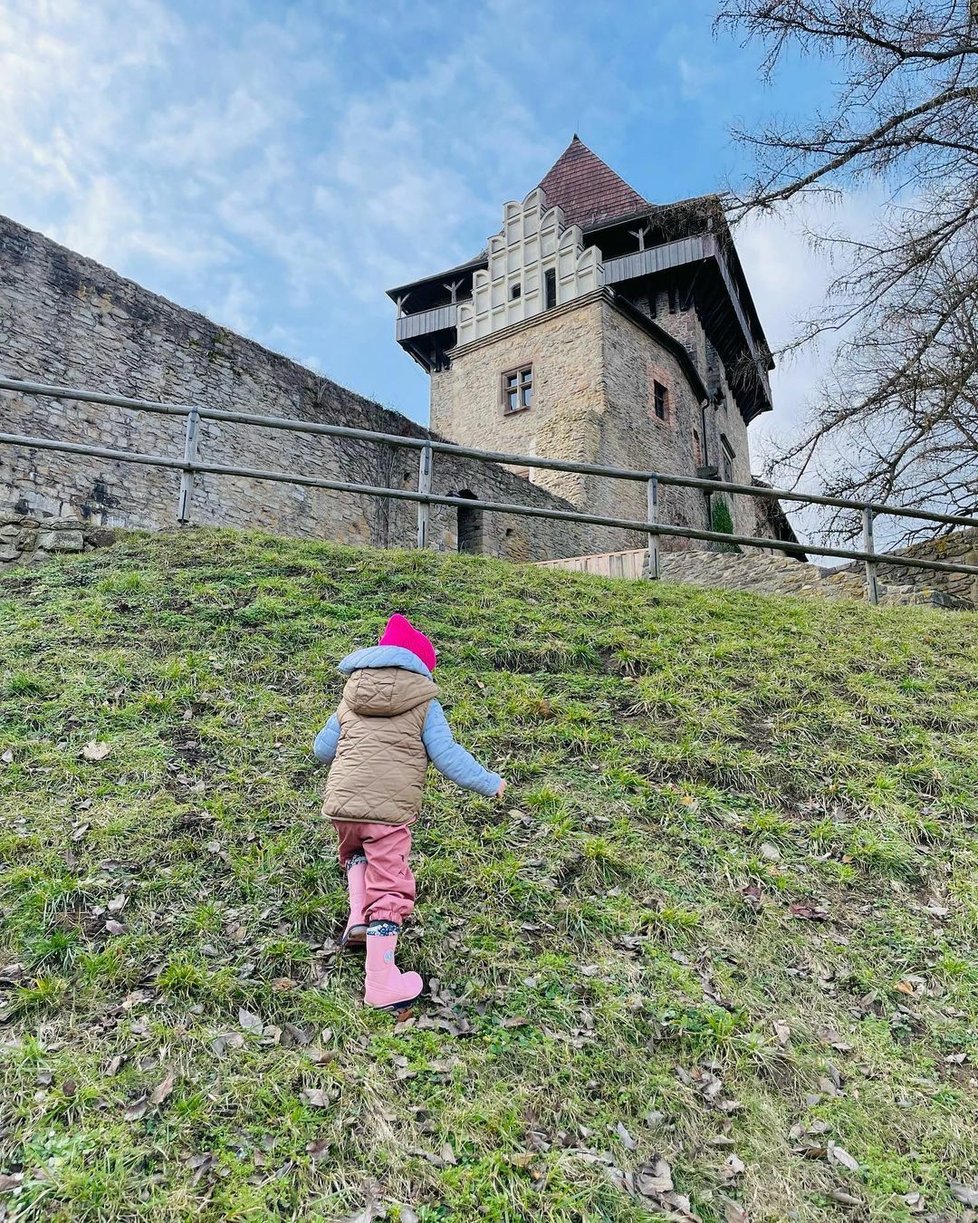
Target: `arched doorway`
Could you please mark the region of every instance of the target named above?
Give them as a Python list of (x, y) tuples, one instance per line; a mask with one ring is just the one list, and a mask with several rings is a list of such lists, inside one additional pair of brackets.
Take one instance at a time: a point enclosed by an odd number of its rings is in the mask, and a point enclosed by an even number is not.
[[(459, 553), (481, 554), (483, 550), (483, 510), (459, 506), (457, 513), (457, 543)], [(455, 495), (460, 498), (478, 500), (477, 494), (467, 489), (461, 489)]]

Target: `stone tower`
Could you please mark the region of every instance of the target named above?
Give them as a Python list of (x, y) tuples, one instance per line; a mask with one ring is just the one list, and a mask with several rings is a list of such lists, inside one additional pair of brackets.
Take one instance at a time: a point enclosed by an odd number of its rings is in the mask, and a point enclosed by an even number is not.
[[(493, 451), (751, 482), (747, 426), (758, 415), (772, 408), (767, 373), (774, 366), (718, 197), (708, 196), (667, 205), (650, 204), (576, 137), (525, 200), (504, 204), (502, 226), (479, 256), (462, 265), (390, 291), (398, 307), (397, 340), (431, 375), (431, 429), (455, 443)], [(526, 469), (524, 475), (578, 505), (599, 513), (645, 520), (645, 486), (601, 477)], [(697, 490), (663, 489), (663, 520), (696, 527), (711, 525), (717, 505)], [(737, 532), (754, 535), (757, 523), (750, 497), (727, 498)]]

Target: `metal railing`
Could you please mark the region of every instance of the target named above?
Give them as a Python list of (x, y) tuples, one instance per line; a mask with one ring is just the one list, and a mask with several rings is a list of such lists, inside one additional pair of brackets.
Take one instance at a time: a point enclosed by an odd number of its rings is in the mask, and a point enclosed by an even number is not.
[[(810, 554), (864, 563), (868, 601), (878, 603), (877, 569), (880, 564), (978, 576), (978, 566), (874, 550), (874, 523), (879, 516), (905, 518), (978, 529), (978, 518), (725, 481), (481, 450), (445, 442), (429, 436), (409, 436), (301, 420), (116, 396), (80, 388), (56, 386), (0, 376), (0, 391), (98, 404), (154, 414), (186, 418), (183, 457), (171, 457), (0, 431), (0, 445), (46, 450), (179, 471), (180, 483), (176, 520), (182, 525), (190, 524), (196, 475), (210, 475), (254, 479), (417, 503), (417, 547), (428, 546), (430, 506), (434, 505), (602, 526), (647, 534), (650, 578), (660, 577), (660, 538), (679, 538), (795, 553), (802, 547)], [(207, 421), (364, 441), (419, 451), (418, 491), (357, 483), (297, 473), (202, 461), (199, 454), (200, 424)], [(485, 462), (642, 482), (647, 486), (647, 517), (644, 521), (545, 507), (436, 494), (433, 490), (434, 455), (441, 453)], [(665, 486), (851, 509), (863, 516), (863, 549), (804, 544), (659, 522), (659, 489)]]

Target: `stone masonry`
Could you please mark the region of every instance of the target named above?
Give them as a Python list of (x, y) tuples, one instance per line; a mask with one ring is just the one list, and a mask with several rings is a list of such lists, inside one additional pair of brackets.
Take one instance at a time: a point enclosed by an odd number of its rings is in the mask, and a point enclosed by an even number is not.
[[(946, 573), (888, 564), (879, 566), (879, 578), (887, 582), (909, 587), (937, 588), (950, 598), (978, 606), (978, 575)], [(978, 566), (978, 530), (966, 529), (917, 543), (900, 551), (905, 555), (973, 566)]]
[[(704, 456), (724, 474), (719, 456), (721, 435), (729, 438), (734, 456), (729, 474), (736, 483), (751, 484), (746, 424), (728, 393), (720, 407), (708, 406), (703, 412), (677, 360), (610, 302), (603, 307), (603, 336), (607, 405), (602, 427), (602, 462), (625, 466), (629, 455), (638, 453), (649, 468), (668, 473), (694, 471)], [(676, 525), (710, 528), (710, 517), (703, 494), (695, 489), (663, 488), (660, 493), (660, 519)], [(701, 324), (692, 311), (661, 315), (657, 321), (667, 330), (670, 322), (698, 368), (705, 368), (705, 338)], [(756, 535), (757, 521), (752, 498), (734, 497), (729, 500), (735, 534)], [(653, 407), (653, 390), (656, 380), (670, 388), (670, 414), (666, 423), (656, 419)], [(635, 486), (632, 493), (633, 504), (644, 504), (645, 490)], [(671, 540), (663, 545), (668, 549), (704, 546)], [(700, 456), (694, 453), (694, 429), (700, 436)]]
[[(419, 438), (429, 434), (409, 420), (183, 308), (13, 222), (0, 217), (0, 369), (10, 377), (99, 390), (113, 394), (330, 423)], [(40, 450), (0, 446), (0, 508), (10, 517), (79, 519), (91, 526), (167, 527), (175, 525), (179, 472)], [(199, 475), (192, 505), (194, 524), (261, 528), (293, 536), (322, 537), (349, 544), (408, 547), (416, 538), (416, 505), (252, 479)], [(204, 422), (201, 429), (200, 460), (397, 488), (417, 488), (418, 452), (374, 443)], [(109, 407), (0, 392), (3, 430), (180, 458), (184, 444), (184, 420)], [(542, 519), (489, 514), (475, 533), (483, 551), (517, 560), (533, 560), (621, 546), (624, 534)], [(495, 464), (435, 455), (433, 492), (444, 495), (471, 494), (480, 499), (571, 509), (561, 497)], [(434, 548), (455, 549), (459, 514), (451, 507), (432, 507), (430, 537)]]
[[(486, 450), (570, 460), (586, 452), (588, 432), (595, 428), (603, 408), (601, 384), (601, 317), (600, 292), (595, 292), (525, 323), (519, 323), (455, 349), (451, 368), (431, 374), (431, 427), (438, 433), (458, 438)], [(534, 375), (534, 407), (504, 416), (500, 373), (532, 362)], [(531, 469), (529, 479), (568, 501), (585, 503), (585, 477), (572, 473)], [(559, 410), (563, 404), (573, 404), (573, 412)]]
[[(864, 570), (847, 566), (829, 569), (759, 549), (741, 553), (693, 550), (660, 554), (660, 578), (665, 581), (759, 593), (864, 600), (866, 596)], [(924, 604), (948, 609), (971, 610), (978, 606), (978, 599), (972, 599), (959, 591), (952, 593), (942, 580), (959, 576), (889, 566), (890, 573), (877, 581), (881, 604)], [(649, 579), (648, 550), (640, 549), (539, 562), (539, 566), (588, 573), (592, 576), (633, 579)], [(909, 574), (916, 575), (916, 581), (895, 580), (893, 570), (901, 578)]]
[[(607, 291), (598, 290), (555, 309), (452, 350), (451, 367), (431, 373), (431, 424), (436, 430), (490, 450), (629, 468), (687, 471), (695, 469), (694, 428), (703, 439), (703, 413), (676, 356), (649, 336), (631, 317), (621, 311)], [(647, 504), (645, 483), (541, 470), (530, 477), (543, 488), (599, 514), (645, 520)], [(736, 408), (722, 409), (706, 409), (708, 455), (713, 459), (724, 431), (734, 440), (733, 479), (750, 484), (746, 425)], [(702, 528), (710, 526), (705, 498), (698, 490), (663, 487), (660, 491), (661, 521)], [(533, 408), (504, 413), (501, 378), (504, 371), (529, 365), (533, 367)], [(734, 529), (746, 535), (756, 533), (756, 519), (750, 498), (733, 498)], [(655, 381), (669, 388), (668, 420), (657, 420), (652, 399)], [(683, 548), (686, 542), (676, 540), (663, 546)]]
[(0, 571), (18, 565), (26, 565), (41, 561), (55, 554), (72, 554), (107, 546), (115, 541), (116, 533), (112, 528), (96, 527), (80, 518), (52, 518), (40, 519), (0, 512)]

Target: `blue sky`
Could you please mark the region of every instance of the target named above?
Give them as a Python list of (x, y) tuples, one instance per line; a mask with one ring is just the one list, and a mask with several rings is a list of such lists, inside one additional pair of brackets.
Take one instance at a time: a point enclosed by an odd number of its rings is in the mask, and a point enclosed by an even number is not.
[[(656, 202), (706, 192), (743, 173), (748, 159), (729, 139), (730, 125), (811, 108), (825, 94), (824, 65), (795, 62), (771, 88), (757, 77), (758, 51), (711, 32), (713, 5), (703, 0), (602, 0), (455, 1), (245, 0), (0, 0), (0, 211), (148, 286), (417, 419), (427, 418), (427, 378), (394, 343), (390, 286), (469, 258), (500, 225), (502, 203), (532, 189), (575, 132), (639, 191)], [(777, 345), (825, 286), (826, 270), (806, 249), (797, 219), (754, 223), (738, 241), (769, 337)], [(774, 384), (780, 410), (767, 428), (781, 429), (794, 417), (820, 366), (814, 355), (783, 370)]]

